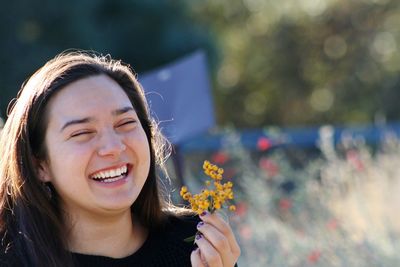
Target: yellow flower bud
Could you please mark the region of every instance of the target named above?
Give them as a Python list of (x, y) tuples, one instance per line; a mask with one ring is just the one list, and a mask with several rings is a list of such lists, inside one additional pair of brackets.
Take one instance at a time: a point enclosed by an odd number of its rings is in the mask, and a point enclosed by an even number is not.
[(183, 197), (184, 200), (189, 200), (191, 197), (191, 193), (188, 192), (184, 194)]
[(215, 184), (214, 185), (218, 191), (219, 191), (223, 190), (223, 186), (217, 181), (213, 183)]
[(216, 175), (217, 174), (213, 171), (211, 171), (210, 170), (209, 175), (212, 179), (215, 179)]
[(224, 188), (232, 188), (233, 184), (232, 182), (226, 182), (228, 183), (224, 183), (223, 187), (224, 185)]
[(202, 191), (204, 197), (207, 198), (210, 194), (209, 190), (205, 189)]
[[(206, 188), (201, 191), (200, 193), (192, 195), (188, 190), (187, 186), (183, 186), (180, 191), (180, 194), (184, 200), (186, 200), (190, 203), (191, 209), (195, 212), (199, 214), (206, 210), (212, 211), (214, 210), (221, 209), (225, 202), (229, 199), (233, 199), (234, 196), (232, 191), (233, 183), (229, 181), (229, 182), (221, 184), (223, 177), (224, 170), (206, 160), (203, 164), (203, 168), (204, 172), (210, 179), (210, 180), (205, 181)], [(235, 206), (233, 205), (229, 206), (229, 210), (235, 210)], [(214, 187), (211, 187), (213, 182)]]
[(188, 190), (189, 189), (185, 186), (182, 186), (181, 190), (180, 191), (180, 195), (183, 196)]

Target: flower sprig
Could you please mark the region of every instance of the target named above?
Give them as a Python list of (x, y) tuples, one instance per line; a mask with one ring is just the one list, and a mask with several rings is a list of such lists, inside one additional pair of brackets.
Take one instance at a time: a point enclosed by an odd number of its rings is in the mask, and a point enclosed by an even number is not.
[[(198, 194), (193, 195), (186, 186), (183, 186), (180, 191), (182, 198), (190, 203), (191, 209), (198, 214), (208, 211), (212, 213), (216, 210), (221, 209), (226, 202), (234, 199), (234, 195), (232, 189), (233, 183), (229, 181), (225, 183), (221, 183), (223, 176), (224, 170), (216, 165), (212, 164), (208, 161), (204, 161), (203, 168), (205, 174), (212, 179), (205, 181), (206, 188), (204, 189)], [(230, 205), (229, 210), (233, 211), (236, 209), (235, 205)]]
[[(182, 186), (180, 193), (182, 198), (190, 203), (190, 206), (193, 211), (200, 215), (205, 211), (212, 213), (217, 210), (222, 208), (225, 204), (234, 199), (233, 187), (233, 183), (230, 181), (221, 184), (223, 177), (224, 170), (216, 165), (212, 164), (208, 161), (204, 161), (203, 167), (204, 173), (212, 179), (206, 180), (205, 183), (206, 188), (199, 193), (194, 195), (190, 192), (186, 186)], [(235, 211), (236, 209), (235, 205), (229, 205), (229, 211)], [(184, 240), (186, 241), (190, 241), (194, 240), (194, 237), (190, 237)]]

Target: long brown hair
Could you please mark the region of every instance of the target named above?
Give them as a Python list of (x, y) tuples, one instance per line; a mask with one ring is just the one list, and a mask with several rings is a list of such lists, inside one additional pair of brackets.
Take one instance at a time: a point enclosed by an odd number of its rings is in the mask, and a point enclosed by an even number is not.
[(66, 227), (63, 221), (59, 203), (59, 198), (53, 187), (53, 197), (49, 198), (45, 187), (38, 177), (38, 162), (46, 159), (47, 155), (44, 140), (48, 119), (47, 104), (54, 94), (70, 83), (89, 76), (104, 74), (116, 81), (127, 94), (138, 116), (146, 134), (150, 149), (151, 159), (149, 174), (141, 192), (131, 208), (142, 224), (150, 230), (160, 227), (166, 218), (162, 210), (166, 203), (160, 196), (157, 173), (164, 160), (165, 152), (163, 139), (150, 115), (143, 91), (130, 67), (120, 61), (116, 61), (107, 56), (102, 56), (91, 53), (77, 51), (65, 53), (59, 55), (47, 63), (30, 77), (22, 87), (16, 99), (9, 107), (9, 116), (5, 124), (0, 137), (0, 231), (2, 235), (2, 247), (12, 250), (21, 261), (24, 266), (73, 266), (72, 260), (66, 246)]

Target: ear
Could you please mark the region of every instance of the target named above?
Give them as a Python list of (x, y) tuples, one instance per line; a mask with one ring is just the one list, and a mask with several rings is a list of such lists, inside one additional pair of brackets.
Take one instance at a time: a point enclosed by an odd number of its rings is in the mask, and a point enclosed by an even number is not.
[(49, 166), (47, 162), (45, 161), (37, 161), (37, 165), (36, 163), (37, 168), (37, 172), (39, 177), (38, 177), (40, 181), (45, 183), (47, 182), (51, 182), (51, 175)]

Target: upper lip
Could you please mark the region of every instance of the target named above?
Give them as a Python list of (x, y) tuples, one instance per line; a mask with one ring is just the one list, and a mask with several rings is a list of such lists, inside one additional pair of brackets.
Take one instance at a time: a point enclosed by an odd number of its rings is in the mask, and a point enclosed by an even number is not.
[(128, 172), (130, 168), (129, 169), (130, 165), (127, 163), (120, 163), (122, 164), (115, 165), (108, 167), (97, 170), (89, 174), (90, 179), (91, 178), (95, 175), (99, 173), (108, 171), (121, 168), (122, 167), (127, 166), (128, 168)]

